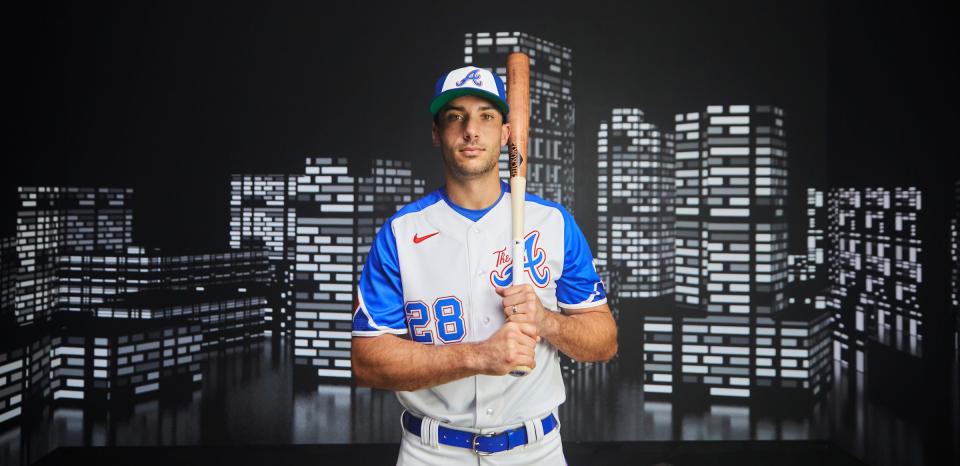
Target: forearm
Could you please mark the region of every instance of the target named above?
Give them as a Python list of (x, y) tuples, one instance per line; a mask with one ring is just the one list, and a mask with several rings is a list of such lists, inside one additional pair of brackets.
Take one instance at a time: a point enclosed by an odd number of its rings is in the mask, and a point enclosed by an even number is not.
[(375, 337), (354, 337), (352, 345), (352, 368), (358, 385), (398, 391), (410, 391), (434, 386), (480, 373), (480, 364), (476, 357), (475, 345), (470, 343), (438, 346), (421, 344), (389, 334)]
[(541, 336), (562, 352), (576, 361), (585, 362), (600, 362), (610, 360), (616, 353), (618, 348), (616, 323), (613, 319), (608, 307), (604, 305), (601, 310), (568, 314), (546, 311), (544, 324), (541, 328)]

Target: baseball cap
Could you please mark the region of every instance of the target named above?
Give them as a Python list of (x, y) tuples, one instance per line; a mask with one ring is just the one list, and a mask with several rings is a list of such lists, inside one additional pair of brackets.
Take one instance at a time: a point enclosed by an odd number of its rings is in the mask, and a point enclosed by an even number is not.
[(453, 70), (441, 76), (436, 84), (434, 97), (430, 105), (430, 111), (432, 115), (436, 115), (442, 107), (455, 98), (466, 95), (472, 95), (487, 99), (497, 106), (505, 117), (510, 111), (506, 100), (505, 86), (501, 78), (488, 70), (472, 66), (468, 66)]

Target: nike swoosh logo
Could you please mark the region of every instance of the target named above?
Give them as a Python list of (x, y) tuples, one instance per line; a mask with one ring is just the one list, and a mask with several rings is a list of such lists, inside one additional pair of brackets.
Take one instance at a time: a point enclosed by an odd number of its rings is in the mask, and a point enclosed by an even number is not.
[(418, 234), (415, 234), (413, 240), (415, 244), (417, 244), (429, 238), (438, 234), (439, 234), (439, 232), (435, 232), (425, 236), (419, 237)]

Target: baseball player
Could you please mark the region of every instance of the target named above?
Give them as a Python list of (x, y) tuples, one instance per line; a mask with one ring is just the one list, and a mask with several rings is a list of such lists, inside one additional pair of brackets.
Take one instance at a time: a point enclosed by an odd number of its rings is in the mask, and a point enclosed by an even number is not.
[[(490, 465), (564, 464), (557, 407), (565, 400), (558, 350), (579, 361), (608, 361), (617, 351), (616, 326), (606, 302), (605, 289), (594, 268), (588, 244), (573, 218), (563, 207), (530, 194), (526, 195), (525, 257), (510, 257), (510, 187), (499, 178), (498, 157), (509, 135), (504, 84), (496, 74), (471, 66), (450, 71), (439, 79), (430, 109), (433, 116), (432, 138), (442, 155), (446, 185), (397, 211), (378, 232), (361, 274), (353, 323), (352, 368), (358, 385), (394, 390), (404, 408), (399, 465), (485, 464)], [(523, 261), (526, 284), (512, 286), (512, 262)], [(515, 367), (533, 368), (525, 377), (508, 376)]]

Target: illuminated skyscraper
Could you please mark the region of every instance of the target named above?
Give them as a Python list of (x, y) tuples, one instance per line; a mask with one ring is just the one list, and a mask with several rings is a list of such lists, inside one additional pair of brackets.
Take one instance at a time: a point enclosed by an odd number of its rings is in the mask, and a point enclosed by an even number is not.
[(677, 301), (679, 307), (706, 311), (715, 315), (769, 315), (785, 306), (783, 290), (786, 279), (787, 234), (784, 210), (786, 195), (787, 157), (782, 109), (769, 106), (709, 106), (705, 113), (678, 114), (676, 120), (677, 196)]
[(290, 200), (296, 209), (296, 261), (291, 285), (295, 342), (294, 355), (296, 364), (315, 367), (319, 376), (350, 378), (350, 333), (355, 284), (357, 280), (355, 274), (356, 232), (355, 179), (348, 174), (347, 158), (307, 158), (305, 174), (298, 178), (296, 198)]
[(841, 188), (829, 190), (827, 197), (828, 243), (827, 259), (829, 288), (826, 298), (838, 321), (836, 350), (839, 359), (853, 365), (859, 371), (865, 371), (865, 347), (867, 338), (914, 356), (921, 356), (922, 316), (919, 303), (919, 288), (923, 281), (922, 267), (919, 261), (922, 245), (918, 229), (918, 220), (922, 206), (921, 191), (912, 188)]
[(46, 319), (56, 304), (56, 259), (59, 254), (80, 251), (121, 251), (132, 242), (132, 212), (128, 204), (132, 195), (132, 189), (38, 187), (19, 187), (20, 206), (17, 216), (17, 252), (18, 270), (15, 297), (14, 311), (17, 323), (23, 325)]
[[(296, 255), (290, 293), (294, 317), (294, 355), (296, 365), (312, 367), (320, 377), (343, 379), (351, 377), (350, 360), (352, 320), (359, 273), (376, 231), (401, 207), (423, 194), (425, 182), (413, 179), (409, 162), (375, 160), (369, 173), (359, 177), (349, 174), (347, 158), (308, 158), (305, 173), (297, 179), (297, 196), (289, 201), (296, 211)], [(359, 172), (359, 167), (349, 167)]]
[(644, 121), (643, 111), (633, 108), (614, 108), (609, 121), (601, 121), (598, 133), (598, 203), (597, 262), (603, 266), (620, 269), (618, 291), (620, 299), (656, 297), (674, 292), (674, 202), (675, 198), (673, 136)]
[(287, 295), (295, 255), (296, 213), (290, 202), (297, 195), (297, 175), (232, 175), (231, 180), (231, 193), (230, 248), (236, 250), (263, 249), (267, 252), (274, 271), (273, 280), (277, 294), (269, 296), (272, 311), (266, 316), (271, 322), (266, 333), (272, 334), (276, 331), (288, 336), (292, 335), (291, 325), (292, 315), (289, 307), (292, 301)]
[[(561, 203), (573, 213), (575, 180), (574, 175), (574, 126), (575, 114), (572, 90), (572, 53), (569, 48), (520, 32), (480, 32), (465, 34), (464, 47), (464, 63), (496, 72), (506, 83), (506, 62), (508, 54), (517, 51), (526, 53), (530, 59), (530, 88), (529, 167), (527, 177), (527, 191), (545, 199)], [(501, 154), (499, 166), (501, 178), (509, 178), (506, 149)]]

